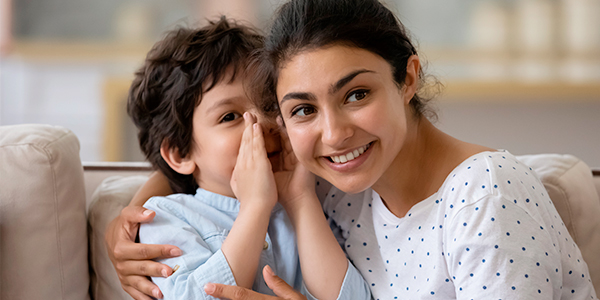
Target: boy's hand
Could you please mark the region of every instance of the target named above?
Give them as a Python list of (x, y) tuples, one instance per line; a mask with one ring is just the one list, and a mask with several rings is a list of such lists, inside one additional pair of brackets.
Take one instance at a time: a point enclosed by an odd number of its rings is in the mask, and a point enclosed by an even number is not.
[(277, 190), (275, 181), (270, 162), (267, 156), (263, 134), (260, 125), (256, 122), (256, 118), (249, 113), (244, 113), (245, 127), (236, 163), (231, 180), (231, 186), (234, 193), (242, 205), (249, 203), (258, 203), (270, 209), (277, 203)]
[[(295, 205), (301, 204), (303, 200), (310, 199), (315, 199), (318, 201), (315, 190), (315, 176), (302, 165), (298, 161), (292, 149), (291, 144), (284, 128), (281, 131), (283, 164), (282, 171), (276, 172), (275, 177), (277, 185), (279, 202), (282, 204), (288, 213), (293, 213)], [(281, 122), (279, 118), (277, 122)]]

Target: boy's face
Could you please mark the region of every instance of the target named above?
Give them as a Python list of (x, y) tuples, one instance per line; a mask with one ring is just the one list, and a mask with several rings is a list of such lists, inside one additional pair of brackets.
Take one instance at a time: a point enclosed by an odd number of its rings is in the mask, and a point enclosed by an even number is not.
[(279, 167), (279, 155), (281, 148), (279, 133), (274, 122), (267, 122), (257, 113), (257, 109), (247, 97), (242, 84), (243, 79), (238, 77), (235, 81), (229, 83), (230, 73), (208, 92), (204, 94), (200, 103), (195, 109), (193, 115), (193, 143), (189, 155), (196, 165), (194, 177), (201, 188), (212, 192), (231, 197), (235, 197), (230, 185), (230, 180), (235, 166), (244, 128), (243, 113), (247, 111), (254, 114), (263, 128), (266, 149), (272, 165), (275, 170)]

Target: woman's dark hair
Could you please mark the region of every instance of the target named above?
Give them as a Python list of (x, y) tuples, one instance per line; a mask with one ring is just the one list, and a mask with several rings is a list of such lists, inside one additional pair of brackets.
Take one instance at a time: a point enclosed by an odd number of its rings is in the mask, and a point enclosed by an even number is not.
[[(171, 188), (177, 193), (194, 193), (198, 186), (193, 176), (180, 174), (171, 169), (161, 156), (160, 149), (163, 142), (176, 151), (183, 157), (189, 154), (193, 141), (193, 111), (200, 103), (204, 93), (209, 91), (222, 80), (234, 81), (240, 72), (244, 71), (251, 53), (263, 45), (263, 37), (252, 29), (221, 17), (218, 21), (209, 22), (208, 26), (199, 29), (179, 28), (171, 31), (149, 51), (144, 64), (136, 73), (128, 95), (127, 111), (137, 127), (140, 148), (154, 168), (160, 170), (169, 180)], [(231, 67), (234, 73), (230, 78), (224, 78)]]
[[(299, 52), (335, 44), (339, 44), (362, 48), (378, 55), (387, 61), (391, 66), (395, 82), (401, 87), (405, 81), (408, 58), (417, 52), (411, 41), (405, 28), (392, 12), (377, 0), (292, 0), (281, 6), (277, 12), (270, 31), (265, 40), (265, 46), (262, 52), (255, 56), (254, 68), (257, 73), (256, 78), (257, 82), (253, 84), (255, 91), (261, 100), (260, 105), (263, 110), (271, 115), (278, 111), (277, 106), (276, 91), (278, 71), (290, 59)], [(423, 98), (417, 93), (410, 102), (416, 115), (430, 115), (435, 117), (435, 113), (427, 108), (425, 104), (428, 100)], [(418, 77), (424, 77), (421, 70)]]

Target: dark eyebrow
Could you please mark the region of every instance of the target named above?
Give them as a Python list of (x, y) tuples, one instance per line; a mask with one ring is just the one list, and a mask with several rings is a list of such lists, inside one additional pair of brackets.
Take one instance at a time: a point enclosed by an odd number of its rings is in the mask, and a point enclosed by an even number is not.
[(339, 80), (334, 84), (330, 87), (329, 94), (333, 94), (337, 92), (356, 77), (360, 74), (365, 73), (373, 73), (375, 72), (370, 70), (364, 69), (360, 69), (362, 70), (357, 70), (350, 73)]
[[(370, 70), (365, 69), (361, 69), (352, 72), (346, 75), (340, 79), (330, 87), (329, 92), (331, 95), (337, 92), (356, 77), (360, 74), (365, 73), (376, 73)], [(314, 94), (306, 92), (291, 92), (282, 97), (280, 105), (286, 101), (292, 99), (304, 100), (309, 101), (316, 101), (316, 97)]]
[(282, 98), (281, 103), (282, 104), (286, 101), (292, 99), (304, 100), (309, 101), (315, 101), (316, 97), (315, 98), (314, 94), (305, 92), (292, 92), (287, 94)]
[(209, 114), (214, 110), (222, 106), (230, 105), (238, 101), (236, 101), (238, 97), (232, 97), (230, 98), (225, 98), (218, 101), (208, 108), (206, 110), (206, 114)]

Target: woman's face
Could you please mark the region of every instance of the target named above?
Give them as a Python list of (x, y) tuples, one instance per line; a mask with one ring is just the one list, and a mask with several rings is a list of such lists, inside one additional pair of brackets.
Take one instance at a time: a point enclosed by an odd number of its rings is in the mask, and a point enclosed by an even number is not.
[(338, 45), (304, 51), (291, 58), (280, 70), (277, 88), (277, 95), (282, 115), (292, 147), (299, 161), (312, 172), (328, 181), (345, 192), (354, 193), (362, 191), (374, 185), (393, 163), (403, 146), (407, 135), (407, 121), (411, 112), (408, 105), (414, 93), (413, 83), (399, 88), (393, 79), (391, 66), (381, 57), (364, 49)]

